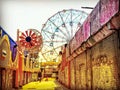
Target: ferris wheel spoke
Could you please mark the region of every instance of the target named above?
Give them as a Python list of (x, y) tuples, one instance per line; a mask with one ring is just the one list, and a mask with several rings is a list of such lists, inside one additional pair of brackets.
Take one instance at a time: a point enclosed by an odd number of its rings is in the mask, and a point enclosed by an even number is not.
[(51, 40), (52, 40), (46, 33), (45, 31), (44, 34)]
[(80, 18), (78, 17), (82, 15), (79, 15), (77, 16), (73, 19), (73, 21), (78, 18)]
[(62, 48), (60, 47), (64, 45), (61, 45), (57, 47), (51, 47), (53, 48), (47, 51), (42, 53), (43, 54), (50, 52), (52, 50), (54, 50), (58, 48)]
[(70, 14), (71, 13), (69, 13), (66, 18), (65, 21), (66, 22)]
[(70, 38), (70, 34), (67, 27), (66, 28), (65, 20), (64, 22), (63, 18), (59, 12), (59, 14), (61, 19), (64, 25), (64, 27), (66, 30), (67, 34), (69, 34), (69, 38)]
[(43, 32), (47, 32), (52, 35), (54, 34), (54, 35), (58, 37), (66, 40), (66, 38), (56, 34), (49, 31), (44, 30)]
[(71, 32), (69, 33), (71, 33), (71, 37), (73, 37), (73, 26), (72, 15), (72, 11), (71, 9), (70, 14), (71, 14), (70, 21)]
[(56, 48), (52, 47), (55, 49), (53, 49), (57, 55), (59, 55), (56, 49), (60, 48), (62, 46), (60, 46)]
[(46, 57), (46, 55), (45, 57), (43, 53), (42, 55), (43, 57), (47, 62), (48, 60)]
[(60, 29), (59, 26), (58, 26), (49, 19), (50, 22), (56, 27), (67, 37), (67, 34), (63, 32), (64, 31)]

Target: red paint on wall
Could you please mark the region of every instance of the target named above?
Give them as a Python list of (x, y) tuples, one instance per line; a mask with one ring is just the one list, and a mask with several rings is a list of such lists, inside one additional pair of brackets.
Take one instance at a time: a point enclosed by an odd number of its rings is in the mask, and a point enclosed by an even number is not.
[(70, 60), (68, 63), (68, 88), (70, 88)]
[(23, 83), (22, 79), (23, 75), (22, 66), (22, 56), (23, 55), (19, 54), (19, 67), (18, 65), (19, 71), (19, 76), (18, 74), (19, 78), (19, 84), (21, 87)]
[(18, 88), (19, 87), (18, 80), (18, 68), (16, 71), (16, 76), (15, 83), (15, 87)]

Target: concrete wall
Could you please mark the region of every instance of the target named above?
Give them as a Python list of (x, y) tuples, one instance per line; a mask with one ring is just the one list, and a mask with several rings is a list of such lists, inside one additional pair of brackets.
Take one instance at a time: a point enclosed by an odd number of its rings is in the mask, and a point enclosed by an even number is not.
[(70, 81), (71, 79), (70, 84), (70, 88), (74, 90), (75, 90), (75, 61), (73, 59), (70, 63), (70, 69), (71, 67), (70, 72), (70, 79), (71, 77)]
[(86, 54), (84, 53), (80, 54), (82, 55), (77, 56), (75, 60), (76, 62), (75, 70), (76, 70), (75, 76), (75, 80), (76, 86), (75, 84), (76, 90), (80, 89), (84, 90), (85, 89), (86, 90)]
[(119, 43), (118, 32), (116, 32), (114, 33), (100, 42), (96, 44), (96, 45), (91, 48), (88, 48), (87, 50), (76, 57), (74, 61), (73, 59), (70, 64), (71, 66), (71, 84), (70, 82), (71, 89), (75, 90), (83, 90), (90, 89), (94, 90), (99, 89), (103, 89), (108, 90), (113, 89), (117, 89), (119, 88), (120, 80), (118, 77), (119, 75), (119, 71), (118, 71), (120, 66), (119, 61), (120, 63), (120, 56), (119, 58), (120, 52)]

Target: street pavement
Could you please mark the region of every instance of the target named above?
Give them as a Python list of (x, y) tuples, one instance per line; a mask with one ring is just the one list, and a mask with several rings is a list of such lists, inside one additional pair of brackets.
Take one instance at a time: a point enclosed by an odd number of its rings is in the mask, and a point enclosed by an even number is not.
[(31, 82), (23, 86), (21, 90), (71, 90), (67, 88), (62, 85), (53, 78), (44, 78), (43, 80), (34, 82)]

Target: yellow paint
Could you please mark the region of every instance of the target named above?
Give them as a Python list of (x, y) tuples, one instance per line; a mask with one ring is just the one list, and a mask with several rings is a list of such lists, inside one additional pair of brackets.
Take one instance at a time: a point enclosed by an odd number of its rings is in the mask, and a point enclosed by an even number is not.
[(110, 90), (108, 89), (112, 88), (116, 89), (115, 79), (114, 78), (113, 73), (112, 69), (113, 71), (113, 65), (109, 65), (105, 64), (106, 65), (101, 64), (100, 66), (94, 66), (93, 69), (93, 83), (94, 85), (92, 86), (99, 88)]
[(7, 45), (8, 50), (7, 54), (9, 55), (8, 66), (9, 68), (16, 69), (18, 66), (17, 62), (18, 64), (17, 60), (18, 54), (16, 57), (14, 62), (12, 62), (12, 56), (11, 58), (12, 54), (12, 51), (10, 49), (10, 44), (8, 35), (6, 35), (2, 36), (2, 38), (0, 40), (0, 45), (5, 41), (6, 41), (8, 46)]
[(47, 82), (45, 77), (41, 82), (37, 81), (38, 82), (32, 82), (23, 86), (22, 89), (24, 90), (28, 89), (32, 89), (45, 90), (55, 90), (56, 86), (57, 87), (59, 86), (55, 83), (54, 82), (55, 79), (53, 78), (48, 78), (48, 80)]
[[(1, 64), (0, 67), (4, 67), (6, 68), (11, 67), (11, 61), (10, 63), (11, 59), (11, 55), (10, 46), (9, 39), (7, 35), (4, 35), (0, 41), (0, 48), (1, 48), (0, 52), (1, 54), (4, 49), (7, 53), (5, 59), (6, 60), (8, 61), (0, 61), (3, 63), (7, 62), (8, 63), (4, 66)], [(5, 45), (4, 46), (4, 44), (5, 44)]]

